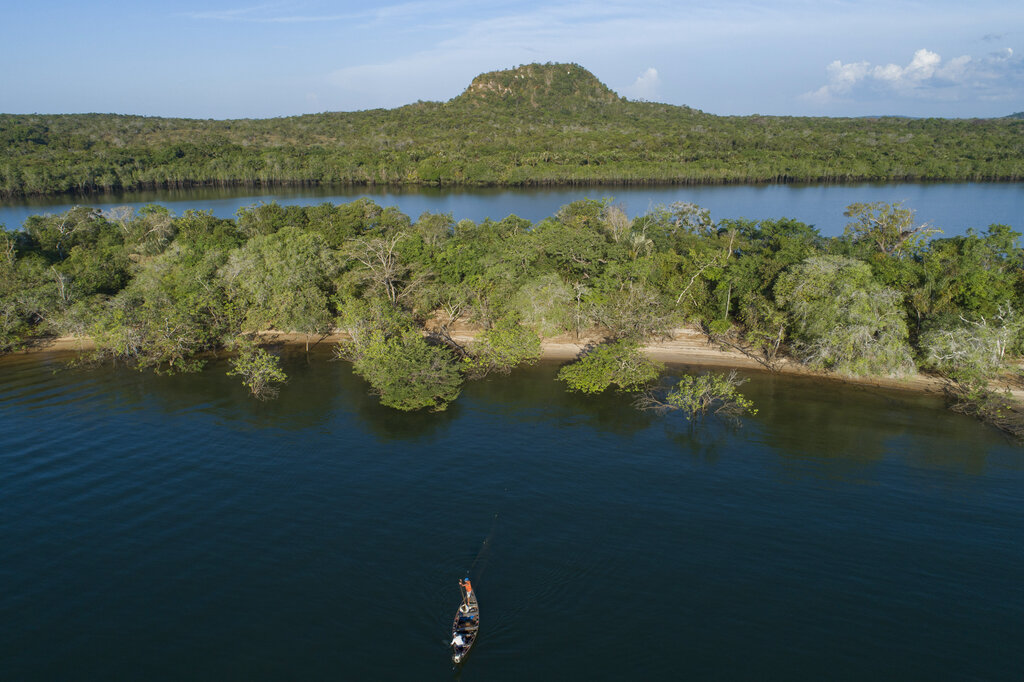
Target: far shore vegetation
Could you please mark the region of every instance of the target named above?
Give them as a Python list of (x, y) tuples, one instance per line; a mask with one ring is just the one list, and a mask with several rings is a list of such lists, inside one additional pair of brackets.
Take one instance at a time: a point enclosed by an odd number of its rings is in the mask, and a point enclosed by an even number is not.
[(1019, 181), (1024, 179), (1024, 119), (1016, 115), (999, 119), (817, 118), (774, 116), (715, 116), (691, 108), (620, 98), (582, 67), (572, 64), (534, 64), (478, 76), (463, 94), (447, 102), (421, 102), (390, 110), (326, 113), (274, 119), (200, 120), (105, 114), (45, 115), (0, 115), (0, 196), (79, 194), (157, 188), (304, 185), (513, 186), (664, 183), (681, 184), (884, 181)]
[[(401, 410), (442, 410), (458, 396), (464, 381), (499, 374), (539, 357), (541, 338), (587, 336), (597, 329), (602, 340), (558, 374), (566, 389), (590, 394), (611, 391), (635, 392), (642, 407), (683, 412), (688, 418), (747, 415), (756, 409), (737, 390), (740, 382), (729, 374), (676, 378), (667, 386), (661, 365), (646, 358), (638, 348), (682, 325), (697, 325), (713, 344), (741, 352), (772, 371), (785, 361), (845, 376), (901, 377), (923, 370), (945, 378), (952, 407), (1021, 434), (1019, 405), (990, 387), (996, 377), (1015, 382), (1024, 341), (1024, 260), (1019, 233), (1003, 224), (949, 238), (918, 224), (908, 206), (858, 203), (848, 207), (849, 226), (842, 237), (825, 238), (809, 225), (788, 219), (716, 220), (706, 210), (687, 202), (661, 206), (631, 220), (611, 199), (576, 201), (536, 224), (515, 216), (478, 222), (430, 212), (413, 218), (364, 198), (347, 204), (309, 206), (253, 205), (226, 220), (198, 210), (176, 215), (157, 205), (101, 211), (81, 206), (58, 215), (31, 215), (20, 229), (0, 230), (0, 351), (11, 351), (45, 335), (91, 337), (96, 360), (112, 359), (163, 373), (196, 371), (212, 350), (232, 352), (231, 370), (258, 398), (272, 397), (287, 380), (277, 356), (256, 344), (254, 333), (271, 328), (321, 336), (340, 329), (350, 339), (337, 349), (385, 405)], [(470, 342), (456, 340), (455, 324), (474, 325), (481, 332)]]

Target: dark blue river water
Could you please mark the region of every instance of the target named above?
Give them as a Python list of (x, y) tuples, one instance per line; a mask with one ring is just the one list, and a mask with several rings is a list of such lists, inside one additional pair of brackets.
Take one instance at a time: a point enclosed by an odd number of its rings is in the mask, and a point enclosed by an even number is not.
[[(754, 373), (744, 389), (761, 410), (739, 430), (636, 412), (626, 396), (578, 397), (564, 393), (550, 363), (468, 386), (446, 413), (407, 415), (380, 408), (348, 367), (321, 354), (288, 358), (289, 381), (276, 402), (254, 402), (218, 361), (198, 375), (161, 377), (116, 367), (67, 369), (57, 355), (0, 358), (0, 680), (513, 680), (734, 679), (767, 680), (1019, 680), (1024, 663), (1024, 451), (981, 423), (944, 411), (940, 398)], [(447, 633), (459, 596), (457, 579), (470, 570), (481, 602), (482, 636), (460, 672), (448, 660)]]
[(1024, 183), (939, 183), (931, 184), (767, 185), (687, 186), (485, 189), (376, 188), (226, 189), (205, 188), (80, 197), (73, 200), (64, 197), (9, 199), (0, 202), (0, 224), (12, 230), (21, 226), (27, 216), (39, 213), (60, 213), (78, 204), (108, 208), (125, 205), (140, 207), (150, 202), (165, 205), (179, 215), (190, 209), (209, 210), (219, 217), (232, 218), (240, 207), (271, 201), (288, 204), (346, 203), (365, 196), (384, 206), (395, 206), (414, 219), (424, 212), (452, 213), (457, 220), (501, 219), (512, 214), (535, 222), (555, 214), (561, 206), (582, 198), (611, 198), (631, 216), (643, 215), (658, 205), (681, 201), (692, 202), (710, 209), (713, 219), (732, 218), (762, 219), (788, 217), (816, 226), (824, 236), (839, 236), (849, 220), (842, 215), (848, 205), (858, 202), (899, 202), (916, 211), (918, 221), (942, 230), (945, 236), (963, 235), (968, 228), (984, 229), (993, 224), (1006, 224), (1024, 232)]

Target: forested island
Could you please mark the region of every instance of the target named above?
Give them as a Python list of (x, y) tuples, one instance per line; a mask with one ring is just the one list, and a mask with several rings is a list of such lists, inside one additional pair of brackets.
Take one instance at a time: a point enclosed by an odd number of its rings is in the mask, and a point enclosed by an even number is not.
[(692, 108), (623, 99), (583, 68), (573, 64), (535, 64), (478, 76), (464, 93), (447, 102), (420, 102), (395, 109), (309, 115), (274, 119), (196, 120), (105, 114), (47, 115), (0, 115), (0, 197), (201, 186), (356, 185), (510, 186), (588, 184), (904, 181), (1018, 181), (1024, 178), (1024, 121), (1017, 115), (1000, 119), (816, 118), (768, 116), (714, 116)]
[[(46, 336), (88, 337), (96, 344), (92, 359), (124, 362), (162, 372), (197, 371), (212, 352), (230, 351), (233, 371), (260, 397), (272, 396), (284, 378), (278, 358), (260, 345), (259, 331), (284, 330), (316, 335), (345, 332), (337, 354), (350, 361), (384, 405), (404, 410), (442, 409), (458, 396), (463, 381), (510, 369), (539, 357), (541, 339), (562, 335), (595, 340), (593, 346), (559, 374), (569, 389), (592, 393), (606, 390), (641, 391), (655, 386), (662, 367), (638, 351), (641, 344), (683, 324), (696, 325), (712, 344), (741, 352), (772, 372), (787, 362), (842, 376), (906, 376), (924, 370), (945, 378), (955, 407), (1018, 430), (1015, 404), (990, 387), (997, 375), (1014, 382), (1019, 371), (1012, 361), (1024, 343), (1024, 261), (1017, 233), (1005, 224), (947, 239), (916, 223), (912, 210), (893, 204), (851, 204), (848, 228), (842, 237), (826, 238), (804, 223), (786, 219), (715, 221), (707, 210), (686, 202), (662, 206), (632, 220), (611, 200), (581, 200), (536, 223), (515, 217), (477, 222), (427, 212), (415, 219), (363, 198), (344, 205), (292, 206), (262, 204), (241, 209), (233, 220), (191, 210), (178, 217), (158, 205), (102, 211), (81, 206), (63, 214), (30, 216), (22, 229), (0, 232), (0, 350), (11, 351)], [(644, 398), (648, 407), (678, 407), (692, 414), (725, 406), (742, 411), (749, 408), (727, 376), (691, 377)], [(454, 338), (455, 323), (471, 324), (479, 331), (470, 343)]]

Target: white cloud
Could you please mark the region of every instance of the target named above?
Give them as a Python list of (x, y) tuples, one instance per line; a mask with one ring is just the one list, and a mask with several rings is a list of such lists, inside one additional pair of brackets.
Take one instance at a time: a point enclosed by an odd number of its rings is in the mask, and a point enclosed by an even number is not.
[(650, 67), (637, 77), (633, 84), (626, 89), (626, 94), (635, 99), (652, 100), (656, 98), (659, 87), (661, 83), (658, 72), (655, 68)]
[(1011, 96), (1019, 86), (1023, 70), (1020, 58), (1014, 60), (1012, 49), (1007, 48), (984, 59), (976, 59), (968, 55), (963, 55), (944, 62), (938, 53), (923, 48), (916, 51), (908, 64), (904, 66), (892, 63), (874, 66), (865, 61), (845, 64), (837, 59), (826, 67), (828, 82), (816, 90), (804, 94), (804, 98), (822, 104), (837, 100), (862, 98), (872, 95), (887, 94), (910, 98), (927, 99), (961, 100), (973, 97), (1002, 98)]
[(878, 80), (885, 81), (898, 88), (918, 83), (934, 76), (942, 61), (939, 55), (926, 49), (921, 49), (916, 51), (910, 64), (904, 67), (893, 64), (875, 67), (872, 74)]

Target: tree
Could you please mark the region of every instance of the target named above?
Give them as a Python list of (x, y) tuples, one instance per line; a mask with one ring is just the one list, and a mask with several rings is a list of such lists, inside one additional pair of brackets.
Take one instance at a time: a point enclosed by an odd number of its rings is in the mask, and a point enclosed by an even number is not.
[(662, 364), (648, 358), (641, 353), (637, 341), (622, 340), (612, 343), (602, 344), (591, 348), (577, 361), (562, 368), (557, 375), (558, 380), (565, 382), (570, 390), (585, 393), (600, 393), (613, 386), (624, 392), (633, 392), (641, 390), (656, 379), (664, 368)]
[(572, 306), (575, 295), (556, 273), (550, 272), (524, 283), (514, 297), (512, 304), (524, 323), (545, 337), (554, 336), (573, 328), (573, 313)]
[(1016, 342), (1024, 326), (1024, 319), (1008, 304), (1004, 304), (993, 318), (969, 319), (961, 316), (959, 325), (930, 331), (923, 334), (920, 343), (924, 356), (924, 365), (937, 371), (961, 385), (983, 387), (1006, 367), (1006, 353)]
[(26, 292), (38, 286), (45, 270), (45, 263), (39, 258), (39, 267), (35, 268), (39, 278), (32, 277), (26, 261), (18, 258), (16, 245), (18, 240), (18, 235), (0, 228), (0, 352), (5, 352), (20, 346), (31, 332), (33, 324), (39, 320), (33, 313), (32, 307), (26, 299)]
[(462, 377), (454, 358), (447, 348), (429, 345), (419, 332), (408, 328), (399, 335), (389, 336), (379, 330), (372, 331), (359, 343), (350, 346), (341, 353), (346, 357), (353, 358), (353, 370), (365, 379), (379, 397), (382, 405), (404, 411), (424, 409), (443, 411), (460, 394)]
[(992, 380), (1007, 368), (1006, 355), (1009, 348), (1015, 343), (1024, 327), (1024, 320), (1006, 303), (993, 318), (971, 319), (961, 316), (960, 325), (932, 330), (922, 335), (921, 344), (924, 365), (938, 372), (946, 381), (946, 391), (950, 410), (971, 416), (990, 424), (1024, 441), (1024, 407), (1007, 392), (1001, 393), (990, 388)]
[(284, 383), (288, 378), (281, 367), (280, 358), (257, 346), (252, 339), (240, 337), (233, 343), (236, 354), (230, 361), (231, 367), (227, 374), (231, 376), (241, 376), (244, 384), (256, 399), (265, 400), (276, 398), (280, 390), (278, 384)]
[[(204, 213), (190, 216), (189, 236), (178, 238), (172, 246), (142, 269), (127, 287), (102, 305), (90, 330), (97, 347), (97, 356), (125, 359), (141, 367), (151, 367), (162, 372), (196, 371), (205, 364), (197, 353), (221, 346), (225, 338), (236, 335), (240, 326), (238, 309), (229, 302), (222, 280), (216, 275), (226, 261), (235, 238), (233, 230), (221, 231), (226, 227)], [(199, 226), (204, 223), (212, 228), (204, 233)]]
[(353, 362), (353, 370), (367, 381), (383, 405), (405, 411), (424, 409), (441, 411), (460, 394), (462, 379), (459, 363), (448, 348), (430, 344), (413, 325), (413, 321), (408, 312), (382, 298), (349, 301), (343, 309), (339, 324), (349, 334), (350, 340), (339, 345), (336, 350), (337, 357)]
[[(582, 281), (599, 275), (607, 261), (608, 240), (599, 219), (600, 213), (592, 219), (583, 214), (574, 213), (569, 216), (564, 216), (564, 209), (558, 213), (568, 223), (546, 219), (539, 224), (530, 235), (533, 242), (553, 265), (555, 270), (568, 281)], [(582, 202), (575, 202), (571, 207)]]
[(24, 229), (33, 243), (34, 249), (52, 262), (63, 260), (74, 246), (82, 244), (93, 244), (105, 234), (117, 235), (117, 228), (110, 225), (96, 209), (82, 206), (77, 206), (62, 214), (54, 215), (34, 215), (27, 218), (24, 223)]
[(728, 374), (714, 373), (708, 372), (697, 376), (685, 374), (676, 385), (663, 394), (657, 390), (648, 390), (637, 401), (637, 406), (642, 409), (650, 409), (660, 411), (681, 411), (688, 420), (699, 420), (708, 415), (715, 416), (737, 423), (744, 414), (754, 415), (758, 412), (753, 406), (753, 402), (738, 392), (738, 387), (748, 380), (738, 378), (737, 371), (732, 371)]
[(930, 318), (944, 315), (956, 320), (962, 315), (973, 318), (981, 316), (990, 318), (998, 314), (1000, 306), (1017, 297), (1024, 270), (1019, 242), (1020, 234), (1004, 225), (991, 225), (986, 232), (979, 233), (972, 229), (964, 236), (933, 240), (921, 257), (920, 278), (911, 291), (910, 302), (920, 318)]
[(333, 317), (330, 300), (334, 292), (333, 279), (338, 269), (334, 254), (319, 234), (303, 231), (295, 227), (284, 227), (275, 232), (254, 237), (232, 252), (220, 272), (230, 298), (245, 310), (245, 326), (252, 331), (271, 329), (324, 334), (332, 327)]
[(285, 227), (304, 227), (307, 221), (305, 207), (295, 206), (282, 206), (275, 201), (268, 203), (261, 203), (239, 209), (236, 213), (236, 222), (240, 231), (248, 238), (264, 235), (270, 235)]
[(359, 278), (370, 282), (374, 290), (383, 294), (392, 304), (398, 300), (402, 278), (409, 272), (409, 267), (401, 261), (396, 246), (406, 236), (401, 231), (385, 236), (365, 236), (356, 238), (348, 243), (346, 251), (348, 258), (359, 265), (354, 271)]
[(775, 298), (789, 314), (794, 351), (803, 362), (813, 367), (853, 375), (901, 375), (912, 371), (914, 367), (907, 342), (908, 333), (899, 293), (883, 287), (872, 279), (871, 268), (865, 263), (841, 256), (814, 256), (795, 266), (780, 277), (775, 289)]
[(154, 204), (147, 204), (138, 211), (135, 218), (129, 225), (129, 231), (125, 239), (131, 252), (146, 256), (150, 256), (158, 254), (165, 250), (174, 238), (177, 230), (172, 213), (165, 207)]
[(915, 225), (915, 212), (900, 205), (881, 202), (871, 203), (855, 203), (848, 206), (843, 214), (855, 220), (846, 226), (844, 236), (854, 242), (865, 242), (871, 244), (879, 252), (888, 256), (900, 256), (907, 252), (913, 252), (919, 249), (931, 235), (941, 231), (922, 224)]
[(788, 268), (819, 252), (822, 239), (814, 228), (794, 220), (780, 219), (759, 221), (741, 220), (726, 220), (721, 222), (722, 227), (737, 235), (736, 245), (737, 257), (723, 260), (726, 265), (717, 288), (724, 282), (730, 285), (736, 311), (731, 319), (740, 325), (723, 325), (721, 319), (705, 324), (705, 328), (714, 342), (724, 347), (736, 350), (755, 360), (771, 371), (779, 369), (782, 347), (786, 340), (787, 316), (775, 301), (773, 290), (780, 274)]
[(673, 202), (668, 209), (668, 214), (674, 228), (678, 231), (691, 234), (710, 234), (714, 232), (716, 226), (710, 215), (709, 209), (703, 208), (691, 202)]
[(608, 291), (602, 291), (591, 297), (592, 304), (590, 316), (607, 330), (610, 338), (615, 339), (626, 338), (641, 339), (665, 333), (672, 318), (672, 312), (670, 308), (657, 292), (639, 283), (629, 282)]
[(706, 236), (714, 234), (716, 227), (709, 210), (689, 202), (674, 202), (669, 206), (657, 205), (645, 215), (634, 220), (634, 228), (651, 240), (658, 249), (663, 250), (673, 249), (681, 250), (684, 239), (696, 235)]
[(466, 360), (468, 373), (475, 377), (481, 377), (491, 373), (509, 373), (511, 369), (524, 363), (529, 364), (535, 362), (541, 355), (541, 341), (536, 333), (520, 325), (514, 317), (508, 316), (500, 319), (491, 327), (480, 334), (470, 346)]

